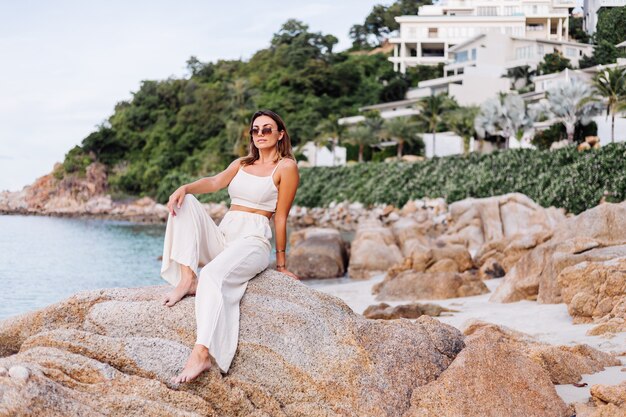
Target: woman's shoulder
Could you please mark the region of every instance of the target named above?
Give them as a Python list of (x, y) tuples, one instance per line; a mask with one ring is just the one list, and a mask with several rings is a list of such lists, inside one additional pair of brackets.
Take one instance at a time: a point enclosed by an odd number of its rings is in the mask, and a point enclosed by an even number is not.
[(278, 162), (283, 168), (288, 167), (291, 169), (296, 169), (297, 171), (297, 162), (295, 159), (288, 157), (282, 157)]

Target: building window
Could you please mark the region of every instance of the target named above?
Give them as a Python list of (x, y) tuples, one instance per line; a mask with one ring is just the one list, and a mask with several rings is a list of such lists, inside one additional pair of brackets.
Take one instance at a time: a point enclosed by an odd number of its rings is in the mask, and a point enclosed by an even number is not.
[(544, 50), (544, 46), (540, 44), (538, 45), (537, 46), (537, 53), (539, 56), (543, 56), (545, 54)]
[(431, 38), (437, 38), (438, 36), (438, 29), (436, 28), (428, 28), (428, 37)]
[(468, 60), (468, 51), (460, 51), (462, 52), (457, 52), (455, 55), (455, 62), (459, 63), (464, 62)]
[(576, 50), (575, 48), (567, 47), (565, 53), (566, 51), (566, 56), (571, 57), (576, 57), (577, 55)]
[(529, 59), (532, 55), (532, 47), (530, 46), (523, 46), (525, 47), (520, 47), (516, 48), (516, 58), (517, 60), (524, 59)]
[(471, 60), (476, 60), (476, 48), (472, 48), (474, 49), (471, 49)]
[(497, 16), (498, 14), (498, 7), (496, 6), (484, 6), (480, 7), (477, 7), (477, 14), (480, 16)]
[(529, 24), (528, 23), (527, 30), (530, 32), (543, 31), (544, 29), (544, 24), (531, 24), (533, 23)]

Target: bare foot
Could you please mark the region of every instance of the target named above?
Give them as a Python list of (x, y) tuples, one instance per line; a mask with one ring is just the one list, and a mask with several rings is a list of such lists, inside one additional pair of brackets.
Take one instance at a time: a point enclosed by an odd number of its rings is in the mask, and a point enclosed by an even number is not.
[(174, 305), (184, 297), (187, 295), (194, 295), (196, 291), (197, 287), (197, 279), (191, 270), (188, 271), (190, 272), (181, 274), (181, 278), (177, 286), (166, 295), (163, 299), (163, 304), (169, 307)]
[(211, 362), (208, 349), (203, 345), (199, 344), (195, 344), (193, 349), (182, 372), (177, 376), (172, 378), (171, 381), (176, 384), (183, 382), (190, 382), (203, 372), (209, 370), (211, 367)]

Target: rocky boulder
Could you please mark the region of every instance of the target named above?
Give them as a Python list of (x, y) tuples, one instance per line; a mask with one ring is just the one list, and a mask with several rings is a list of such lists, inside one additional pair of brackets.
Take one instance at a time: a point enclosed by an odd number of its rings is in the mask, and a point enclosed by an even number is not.
[(476, 266), (479, 270), (479, 275), (481, 279), (501, 278), (509, 271), (511, 270), (521, 257), (537, 246), (546, 241), (552, 236), (552, 230), (523, 234), (516, 234), (512, 236), (484, 243), (477, 251), (473, 260)]
[(590, 386), (591, 400), (591, 404), (575, 404), (576, 416), (579, 417), (622, 417), (626, 415), (626, 381), (616, 385), (611, 385), (599, 384)]
[(558, 395), (547, 373), (537, 364), (520, 352), (498, 334), (482, 329), (466, 338), (466, 348), (461, 351), (449, 367), (433, 382), (417, 388), (412, 392), (409, 409), (403, 417), (479, 417), (490, 416), (525, 417), (529, 416), (556, 417), (569, 417), (568, 407)]
[(324, 228), (307, 228), (292, 232), (290, 236), (290, 250), (287, 256), (287, 261), (288, 269), (302, 279), (313, 278), (326, 278), (341, 277), (345, 274), (348, 262), (348, 252), (346, 242), (344, 242), (340, 234), (336, 229)]
[(461, 332), (425, 315), (415, 322), (369, 320), (355, 313), (338, 298), (310, 289), (303, 284), (274, 271), (266, 270), (250, 282), (242, 300), (238, 350), (228, 374), (222, 375), (216, 368), (203, 374), (194, 382), (177, 387), (170, 384), (169, 379), (181, 370), (195, 340), (194, 297), (187, 297), (172, 308), (163, 307), (160, 300), (167, 286), (93, 291), (82, 293), (44, 309), (0, 322), (0, 370), (7, 370), (0, 378), (0, 414), (16, 416), (36, 415), (43, 416), (113, 415), (192, 416), (218, 415), (223, 416), (400, 416), (409, 408), (408, 400), (414, 390), (435, 380), (449, 365), (464, 345)]
[(394, 276), (387, 275), (383, 281), (376, 284), (372, 287), (372, 294), (376, 294), (375, 300), (387, 301), (398, 300), (443, 299), (478, 295), (490, 292), (488, 288), (474, 273), (466, 272), (462, 274), (451, 272), (419, 272), (412, 270), (406, 270)]
[(478, 199), (470, 198), (450, 204), (449, 224), (448, 235), (466, 242), (468, 250), (473, 254), (483, 245), (488, 242), (496, 241), (519, 234), (525, 234), (549, 231), (566, 219), (563, 209), (550, 208), (546, 209), (537, 204), (528, 197), (520, 193), (511, 193), (503, 195)]
[(498, 302), (512, 302), (524, 299), (535, 299), (543, 303), (562, 303), (561, 290), (557, 278), (563, 269), (581, 262), (609, 260), (618, 257), (626, 256), (626, 202), (619, 204), (606, 203), (588, 210), (574, 217), (568, 219), (555, 229), (552, 237), (523, 256), (506, 275), (503, 282), (496, 290), (490, 300)]
[(513, 347), (516, 351), (521, 353), (543, 368), (549, 377), (553, 384), (571, 384), (579, 382), (584, 374), (591, 374), (601, 371), (608, 366), (617, 366), (621, 364), (620, 360), (614, 356), (591, 347), (585, 344), (570, 346), (556, 346), (541, 342), (529, 335), (506, 327), (478, 320), (470, 320), (464, 327), (464, 335), (471, 335), (483, 330), (498, 336), (500, 340), (505, 341)]
[(380, 221), (370, 220), (361, 225), (357, 230), (351, 245), (348, 273), (351, 278), (358, 279), (368, 279), (374, 275), (386, 272), (389, 267), (402, 262), (402, 255), (391, 230), (383, 226)]
[(423, 315), (426, 315), (434, 317), (439, 316), (445, 312), (456, 312), (456, 310), (448, 309), (435, 304), (429, 304), (415, 303), (398, 305), (393, 307), (386, 303), (378, 303), (380, 304), (371, 305), (366, 308), (363, 313), (363, 316), (372, 319), (380, 319), (389, 320), (402, 318), (415, 319)]
[(599, 334), (605, 332), (615, 332), (626, 331), (626, 257), (620, 257), (603, 261), (582, 262), (562, 270), (557, 279), (560, 286), (563, 300), (568, 306), (568, 312), (573, 317), (574, 323), (600, 323), (600, 325), (590, 330), (587, 334)]

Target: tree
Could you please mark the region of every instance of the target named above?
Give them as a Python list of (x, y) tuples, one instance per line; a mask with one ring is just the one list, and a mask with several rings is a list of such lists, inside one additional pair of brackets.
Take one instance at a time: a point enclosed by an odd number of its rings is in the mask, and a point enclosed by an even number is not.
[(509, 141), (511, 136), (521, 137), (526, 130), (532, 127), (532, 120), (527, 111), (524, 100), (518, 94), (499, 94), (497, 97), (487, 100), (481, 105), (479, 113), (475, 119), (474, 124), (477, 133), (482, 137), (487, 133), (491, 135), (501, 135), (505, 140), (505, 149), (509, 149)]
[(460, 136), (463, 140), (464, 154), (469, 154), (470, 141), (472, 137), (476, 136), (476, 130), (474, 126), (474, 121), (480, 110), (478, 106), (469, 106), (467, 107), (461, 107), (449, 113), (446, 119), (446, 122), (448, 129)]
[(391, 32), (399, 29), (399, 25), (395, 20), (395, 16), (406, 15), (417, 15), (420, 6), (433, 3), (429, 0), (398, 0), (389, 6), (378, 4), (374, 6), (362, 25), (358, 24), (351, 27), (349, 36), (353, 41), (353, 49), (361, 49), (370, 48), (374, 46), (368, 39), (374, 37), (379, 45), (387, 38)]
[(417, 134), (418, 130), (418, 124), (406, 115), (401, 117), (397, 117), (385, 120), (383, 129), (386, 135), (397, 142), (397, 159), (401, 158), (403, 149), (405, 143), (413, 144), (420, 139)]
[(611, 117), (611, 142), (614, 143), (614, 135), (615, 115), (619, 110), (620, 107), (626, 105), (626, 69), (616, 67), (614, 68), (606, 68), (594, 78), (594, 85), (597, 91), (598, 97), (606, 101), (606, 115)]
[(372, 145), (378, 141), (378, 135), (362, 122), (346, 130), (346, 137), (344, 141), (351, 144), (358, 146), (358, 161), (359, 163), (363, 162), (363, 150), (366, 145)]
[(518, 67), (509, 68), (507, 71), (506, 77), (513, 79), (513, 88), (517, 89), (517, 80), (523, 80), (525, 84), (521, 87), (528, 87), (532, 82), (532, 77), (536, 76), (536, 71), (529, 68), (531, 67), (527, 65), (517, 66)]
[(615, 45), (625, 40), (626, 40), (626, 25), (623, 23), (626, 22), (626, 7), (603, 7), (598, 12), (598, 18), (596, 28), (595, 38), (599, 45), (601, 40), (605, 40), (613, 45)]
[(580, 68), (586, 68), (602, 64), (606, 64), (615, 63), (618, 57), (622, 55), (616, 46), (608, 41), (604, 40), (600, 40), (597, 46), (594, 48), (592, 56), (585, 55), (579, 60), (579, 64)]
[(332, 161), (333, 167), (335, 163), (335, 153), (336, 147), (344, 137), (345, 133), (345, 127), (337, 122), (339, 118), (336, 114), (331, 116), (319, 123), (316, 129), (316, 137), (314, 141), (315, 145), (325, 144), (330, 141), (331, 145)]
[(551, 115), (563, 123), (566, 129), (568, 142), (573, 143), (574, 131), (577, 122), (585, 126), (591, 121), (592, 117), (603, 109), (603, 105), (600, 102), (593, 100), (593, 91), (591, 87), (585, 83), (573, 78), (570, 82), (561, 82), (546, 92), (546, 96), (548, 103), (548, 111)]
[(435, 138), (436, 132), (439, 126), (443, 121), (443, 112), (454, 109), (458, 104), (445, 93), (435, 95), (431, 95), (423, 98), (415, 104), (419, 111), (418, 118), (432, 135), (433, 152), (433, 156), (436, 156), (435, 147)]
[(537, 70), (541, 75), (546, 74), (558, 72), (562, 71), (567, 68), (572, 70), (572, 67), (569, 59), (565, 58), (560, 51), (556, 51), (556, 52), (544, 55), (544, 60), (538, 64)]
[(584, 30), (583, 25), (583, 17), (579, 17), (569, 16), (569, 34), (570, 38), (578, 42), (583, 43), (589, 43), (590, 38), (588, 33)]

